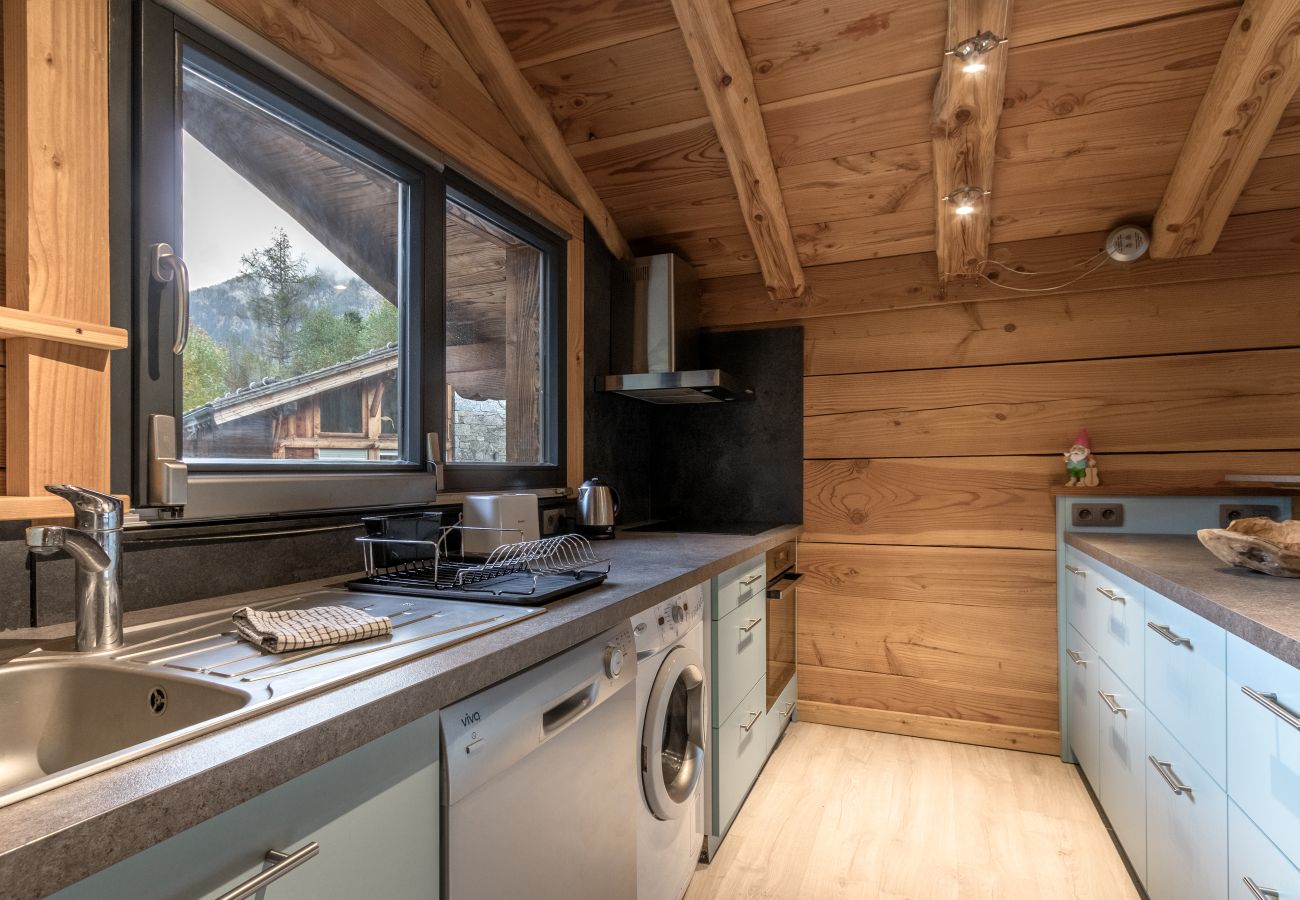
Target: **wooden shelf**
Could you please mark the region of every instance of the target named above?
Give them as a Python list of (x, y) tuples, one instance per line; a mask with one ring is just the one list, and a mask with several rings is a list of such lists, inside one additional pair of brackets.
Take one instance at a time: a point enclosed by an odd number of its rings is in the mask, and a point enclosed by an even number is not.
[(125, 349), (128, 344), (128, 336), (125, 329), (42, 315), (19, 309), (0, 307), (0, 339), (33, 338), (105, 350)]
[[(74, 516), (70, 504), (61, 498), (50, 494), (35, 496), (0, 496), (0, 521), (8, 521), (38, 519), (70, 519)], [(126, 504), (127, 512), (130, 508), (129, 497), (118, 495)]]

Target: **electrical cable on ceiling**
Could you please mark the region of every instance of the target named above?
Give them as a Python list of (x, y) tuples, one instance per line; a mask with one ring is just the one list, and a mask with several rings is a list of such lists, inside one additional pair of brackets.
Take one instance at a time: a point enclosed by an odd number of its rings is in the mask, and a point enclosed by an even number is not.
[(1035, 271), (1018, 268), (1011, 266), (992, 258), (987, 258), (981, 261), (981, 265), (994, 265), (1012, 273), (1024, 276), (1033, 276), (1066, 274), (1081, 267), (1086, 266), (1109, 253), (1105, 248), (1092, 256), (1061, 270), (1043, 271)]
[(1093, 266), (1071, 279), (1062, 283), (1048, 287), (1036, 288), (1016, 287), (1002, 283), (983, 272), (979, 273), (980, 277), (994, 285), (1010, 291), (1025, 293), (1044, 293), (1059, 290), (1069, 286), (1081, 280), (1096, 271), (1107, 261), (1103, 258), (1097, 261)]

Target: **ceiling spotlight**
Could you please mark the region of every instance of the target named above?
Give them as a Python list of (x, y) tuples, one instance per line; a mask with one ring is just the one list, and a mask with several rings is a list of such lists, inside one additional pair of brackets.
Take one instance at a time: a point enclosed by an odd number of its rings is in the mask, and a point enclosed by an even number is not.
[(986, 67), (985, 56), (999, 45), (1006, 42), (1007, 38), (1001, 38), (988, 31), (984, 31), (970, 38), (963, 40), (950, 50), (946, 51), (945, 55), (954, 56), (962, 65), (963, 71), (967, 73), (976, 73), (984, 71)]
[(982, 188), (970, 186), (964, 186), (953, 191), (945, 196), (945, 200), (953, 205), (955, 214), (964, 216), (972, 214), (975, 210), (980, 200), (989, 193)]

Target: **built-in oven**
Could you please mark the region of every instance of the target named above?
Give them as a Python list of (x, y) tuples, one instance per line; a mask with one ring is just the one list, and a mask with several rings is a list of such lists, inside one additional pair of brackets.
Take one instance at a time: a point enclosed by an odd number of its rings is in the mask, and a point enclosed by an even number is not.
[(796, 571), (796, 542), (790, 541), (768, 550), (766, 561), (767, 587), (767, 680), (766, 685), (767, 707), (770, 712), (795, 674), (796, 662), (796, 631), (798, 582), (803, 576)]

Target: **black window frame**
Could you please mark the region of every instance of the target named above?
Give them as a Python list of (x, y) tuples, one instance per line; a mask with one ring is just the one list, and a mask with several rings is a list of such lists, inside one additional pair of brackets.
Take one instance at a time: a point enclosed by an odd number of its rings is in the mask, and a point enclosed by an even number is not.
[[(176, 416), (177, 446), (181, 446), (181, 365), (169, 354), (174, 312), (170, 294), (149, 283), (149, 245), (163, 239), (184, 256), (180, 232), (179, 75), (182, 47), (191, 46), (235, 74), (259, 101), (290, 108), (291, 120), (305, 114), (365, 159), (418, 181), (420, 189), (411, 191), (410, 246), (418, 250), (416, 262), (408, 262), (401, 344), (402, 419), (400, 445), (407, 458), (398, 462), (222, 461), (186, 460), (193, 478), (210, 474), (259, 477), (320, 475), (320, 502), (304, 506), (313, 510), (357, 508), (357, 502), (329, 499), (330, 475), (420, 476), (431, 468), (425, 435), (441, 432), (446, 419), (445, 236), (447, 199), (452, 197), (543, 252), (542, 374), (543, 462), (536, 464), (451, 464), (444, 466), (445, 489), (452, 492), (562, 488), (565, 484), (567, 254), (563, 236), (470, 179), (426, 159), (385, 133), (382, 114), (368, 119), (364, 102), (332, 103), (208, 28), (154, 0), (112, 0), (110, 10), (110, 186), (113, 322), (131, 331), (131, 346), (113, 357), (113, 486), (143, 508), (147, 506), (149, 415), (161, 412)], [(284, 509), (249, 510), (246, 516), (281, 514)], [(171, 198), (169, 202), (143, 203), (149, 195)], [(158, 125), (160, 114), (170, 115), (170, 124)]]

